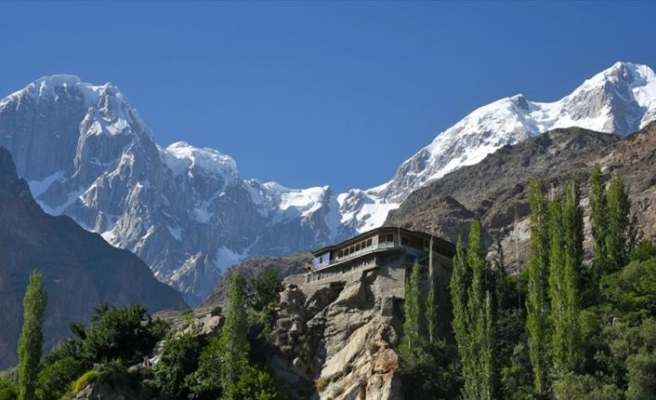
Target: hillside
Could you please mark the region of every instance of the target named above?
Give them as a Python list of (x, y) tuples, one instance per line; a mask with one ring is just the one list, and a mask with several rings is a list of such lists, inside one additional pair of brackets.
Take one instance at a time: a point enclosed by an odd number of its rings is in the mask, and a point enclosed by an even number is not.
[(0, 147), (0, 239), (0, 326), (0, 369), (17, 363), (16, 346), (22, 323), (22, 301), (30, 272), (37, 269), (43, 273), (48, 296), (45, 325), (45, 350), (51, 349), (63, 338), (69, 335), (69, 322), (86, 321), (101, 302), (123, 305), (138, 303), (145, 305), (151, 313), (164, 309), (181, 309), (186, 307), (181, 295), (173, 289), (157, 281), (143, 261), (128, 251), (114, 248), (96, 234), (88, 232), (76, 224), (71, 218), (64, 216), (53, 217), (44, 213), (32, 197), (26, 182), (18, 178), (12, 158), (7, 150)]

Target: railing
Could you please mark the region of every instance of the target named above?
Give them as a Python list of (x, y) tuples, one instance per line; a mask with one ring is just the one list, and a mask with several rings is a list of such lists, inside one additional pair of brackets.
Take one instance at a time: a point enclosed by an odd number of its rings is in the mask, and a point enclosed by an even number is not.
[(336, 276), (344, 276), (362, 269), (369, 268), (376, 265), (376, 260), (372, 258), (372, 260), (355, 265), (350, 267), (346, 270), (339, 269), (335, 268), (334, 270), (326, 270), (324, 267), (320, 270), (315, 270), (307, 274), (306, 283), (326, 280), (326, 279), (335, 277)]
[(368, 247), (349, 254), (348, 256), (337, 257), (316, 266), (312, 270), (317, 271), (323, 270), (332, 266), (336, 264), (356, 258), (360, 256), (379, 251), (397, 248), (404, 248), (399, 241), (395, 241), (393, 242), (388, 242), (378, 243), (377, 245)]

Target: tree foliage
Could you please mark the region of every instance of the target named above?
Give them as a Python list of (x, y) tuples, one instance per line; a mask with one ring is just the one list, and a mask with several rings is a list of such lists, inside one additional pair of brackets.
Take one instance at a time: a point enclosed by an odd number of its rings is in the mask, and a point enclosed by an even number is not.
[(233, 390), (236, 390), (239, 377), (248, 365), (248, 355), (250, 347), (247, 335), (247, 317), (245, 303), (245, 281), (236, 273), (232, 278), (230, 282), (226, 311), (226, 320), (221, 333), (218, 345), (220, 357), (220, 377), (226, 399), (239, 399), (238, 394)]
[(18, 398), (21, 400), (30, 400), (34, 399), (37, 382), (38, 370), (42, 352), (43, 338), (43, 325), (47, 300), (47, 296), (43, 281), (43, 277), (41, 273), (34, 271), (29, 275), (29, 281), (24, 298), (23, 304), (24, 308), (24, 320), (22, 329), (18, 343), (18, 356), (19, 360), (18, 369)]
[(404, 309), (405, 317), (403, 327), (404, 336), (403, 337), (403, 344), (407, 349), (412, 350), (413, 346), (416, 346), (422, 334), (422, 320), (423, 316), (421, 304), (422, 302), (422, 290), (421, 267), (417, 262), (411, 267), (409, 277), (406, 281), (405, 286), (405, 292)]
[(549, 344), (548, 323), (550, 312), (547, 292), (549, 259), (548, 220), (547, 208), (541, 186), (537, 179), (531, 179), (529, 191), (530, 221), (530, 246), (528, 264), (528, 289), (526, 305), (527, 311), (527, 320), (526, 325), (528, 336), (528, 347), (534, 378), (534, 390), (540, 397), (547, 392), (547, 377)]
[(494, 293), (496, 289), (492, 281), (492, 272), (486, 259), (486, 255), (482, 240), (481, 227), (479, 222), (473, 222), (470, 228), (469, 247), (465, 252), (460, 239), (456, 247), (456, 254), (451, 282), (451, 298), (454, 317), (453, 324), (454, 334), (458, 347), (462, 369), (463, 391), (463, 397), (467, 399), (494, 399), (496, 387), (496, 368), (495, 364), (496, 336), (496, 319)]
[(254, 278), (249, 281), (249, 285), (252, 291), (251, 302), (252, 307), (257, 311), (262, 311), (265, 307), (278, 302), (279, 293), (284, 289), (281, 279), (279, 277), (279, 268), (265, 268)]

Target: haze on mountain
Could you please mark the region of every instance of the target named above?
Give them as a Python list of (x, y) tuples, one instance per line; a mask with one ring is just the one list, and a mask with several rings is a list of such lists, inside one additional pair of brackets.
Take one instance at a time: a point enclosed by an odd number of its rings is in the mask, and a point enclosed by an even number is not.
[(70, 216), (86, 229), (99, 233), (112, 245), (133, 251), (150, 266), (157, 278), (181, 290), (189, 304), (198, 304), (210, 293), (222, 272), (230, 265), (251, 256), (282, 255), (334, 242), (381, 225), (390, 210), (395, 209), (410, 193), (451, 171), (480, 162), (486, 155), (505, 145), (518, 143), (547, 130), (571, 126), (624, 135), (640, 129), (656, 117), (656, 80), (649, 66), (619, 62), (585, 82), (560, 100), (551, 103), (530, 101), (519, 95), (497, 101), (474, 111), (452, 127), (439, 134), (432, 142), (402, 164), (389, 182), (369, 189), (354, 189), (344, 193), (333, 193), (330, 186), (291, 189), (277, 183), (243, 178), (233, 158), (218, 151), (178, 142), (165, 148), (156, 144), (153, 134), (124, 95), (112, 84), (97, 85), (85, 83), (75, 76), (59, 75), (45, 77), (0, 100), (0, 144), (6, 146), (14, 156), (20, 176), (29, 182), (32, 194), (49, 214)]

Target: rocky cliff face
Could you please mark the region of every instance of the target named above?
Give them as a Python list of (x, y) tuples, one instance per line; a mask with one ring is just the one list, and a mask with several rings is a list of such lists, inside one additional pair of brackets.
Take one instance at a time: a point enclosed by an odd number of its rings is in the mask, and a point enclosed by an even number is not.
[(289, 285), (281, 295), (280, 311), (275, 330), (269, 336), (269, 340), (277, 350), (271, 363), (277, 375), (291, 383), (297, 391), (301, 392), (314, 381), (314, 399), (401, 399), (401, 383), (397, 371), (399, 367), (398, 355), (394, 349), (399, 342), (402, 318), (391, 303), (388, 312), (383, 312), (385, 295), (376, 271), (371, 271), (360, 279), (347, 282), (343, 289), (339, 290), (330, 287), (312, 288), (302, 285)]
[(60, 340), (69, 334), (69, 322), (86, 321), (91, 315), (94, 307), (104, 302), (122, 305), (141, 303), (152, 312), (164, 309), (180, 309), (185, 307), (181, 295), (155, 279), (146, 265), (137, 257), (127, 251), (117, 249), (109, 245), (98, 235), (87, 232), (68, 217), (55, 217), (45, 214), (31, 196), (27, 183), (18, 177), (11, 156), (7, 150), (0, 147), (0, 240), (0, 323), (0, 369), (16, 363), (16, 345), (22, 322), (22, 302), (30, 271), (40, 270), (44, 275), (48, 298), (45, 323), (45, 349), (49, 350)]

